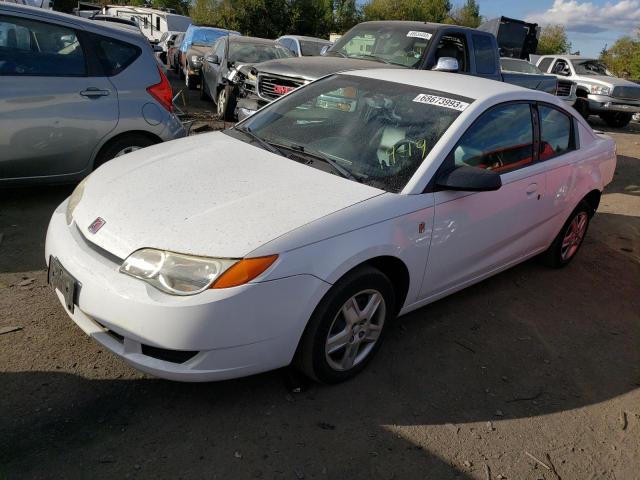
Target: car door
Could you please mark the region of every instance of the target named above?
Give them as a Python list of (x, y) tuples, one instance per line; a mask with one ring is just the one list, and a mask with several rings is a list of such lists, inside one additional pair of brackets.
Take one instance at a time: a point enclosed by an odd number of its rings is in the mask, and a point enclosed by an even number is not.
[(32, 20), (26, 16), (0, 15), (0, 27), (8, 32), (0, 46), (0, 179), (62, 176), (83, 171), (89, 166), (94, 150), (104, 136), (116, 126), (118, 117), (117, 93), (107, 78), (95, 74), (88, 65), (87, 43), (83, 39), (82, 33), (65, 24)]
[(226, 53), (226, 46), (228, 39), (225, 37), (218, 40), (215, 44), (210, 54), (218, 57), (218, 63), (216, 63), (206, 60), (207, 64), (207, 76), (206, 81), (212, 95), (215, 97), (223, 70), (227, 62)]
[(543, 219), (542, 201), (545, 197), (545, 165), (536, 162), (537, 154), (535, 111), (527, 102), (512, 102), (496, 106), (483, 113), (463, 135), (440, 170), (448, 170), (464, 165), (493, 170), (501, 175), (502, 187), (495, 191), (475, 192), (435, 191), (435, 213), (430, 255), (421, 293), (423, 298), (440, 295), (463, 287), (511, 265), (524, 257), (545, 248), (545, 240), (537, 228)]

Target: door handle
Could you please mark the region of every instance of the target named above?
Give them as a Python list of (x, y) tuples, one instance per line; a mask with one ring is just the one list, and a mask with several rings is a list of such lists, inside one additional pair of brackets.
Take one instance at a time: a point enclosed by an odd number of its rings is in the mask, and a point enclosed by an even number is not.
[(110, 92), (109, 90), (105, 90), (94, 87), (88, 87), (88, 88), (80, 92), (80, 96), (91, 97), (107, 96), (111, 93)]

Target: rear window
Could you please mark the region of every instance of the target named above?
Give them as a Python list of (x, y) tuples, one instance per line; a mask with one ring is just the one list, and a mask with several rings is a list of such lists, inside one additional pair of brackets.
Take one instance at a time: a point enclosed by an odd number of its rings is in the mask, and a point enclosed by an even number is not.
[(119, 74), (129, 66), (142, 53), (139, 47), (123, 42), (109, 38), (98, 36), (93, 36), (98, 58), (107, 76), (113, 76)]
[(331, 45), (329, 43), (309, 41), (305, 40), (300, 40), (301, 54), (304, 56), (319, 56), (323, 47)]
[(553, 59), (554, 58), (546, 58), (541, 61), (540, 62), (538, 66), (539, 68), (542, 72), (546, 72), (548, 71)]

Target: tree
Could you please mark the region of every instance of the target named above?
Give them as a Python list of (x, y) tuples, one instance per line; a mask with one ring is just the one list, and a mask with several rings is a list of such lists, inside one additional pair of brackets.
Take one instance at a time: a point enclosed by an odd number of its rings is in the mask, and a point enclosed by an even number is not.
[(364, 20), (412, 20), (442, 23), (450, 16), (451, 8), (451, 4), (449, 0), (369, 0), (363, 7)]
[(601, 54), (600, 58), (610, 71), (616, 75), (625, 78), (640, 79), (640, 34), (636, 39), (626, 36), (619, 39), (608, 49), (604, 50)]
[(175, 10), (179, 14), (188, 14), (189, 7), (191, 3), (189, 0), (152, 0), (150, 5), (154, 8), (170, 8)]
[(452, 9), (450, 23), (467, 27), (476, 28), (481, 24), (482, 20), (480, 13), (480, 7), (476, 0), (466, 0), (466, 3), (461, 7)]
[(333, 25), (332, 32), (343, 33), (358, 23), (362, 20), (362, 15), (358, 8), (355, 0), (335, 0), (334, 2)]
[(570, 52), (571, 48), (571, 43), (568, 39), (565, 29), (562, 25), (547, 25), (542, 28), (538, 43), (537, 50), (537, 55), (565, 54)]

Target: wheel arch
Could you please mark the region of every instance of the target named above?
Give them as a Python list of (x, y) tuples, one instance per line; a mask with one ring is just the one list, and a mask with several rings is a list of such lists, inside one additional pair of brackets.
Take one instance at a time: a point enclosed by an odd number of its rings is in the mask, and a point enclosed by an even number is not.
[(576, 93), (577, 97), (582, 98), (588, 98), (588, 95), (589, 93), (587, 89), (581, 86), (578, 86), (576, 90)]
[(96, 162), (100, 158), (101, 154), (115, 142), (127, 136), (132, 135), (139, 135), (143, 136), (147, 138), (155, 143), (161, 143), (163, 140), (158, 136), (150, 132), (142, 130), (131, 130), (122, 132), (110, 138), (101, 145), (97, 150), (93, 157), (91, 164), (91, 170), (95, 169)]
[(599, 189), (595, 189), (586, 194), (581, 201), (585, 202), (590, 208), (591, 212), (591, 216), (593, 216), (598, 208), (601, 198), (602, 193)]

